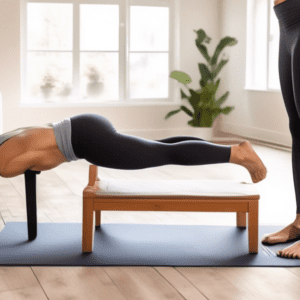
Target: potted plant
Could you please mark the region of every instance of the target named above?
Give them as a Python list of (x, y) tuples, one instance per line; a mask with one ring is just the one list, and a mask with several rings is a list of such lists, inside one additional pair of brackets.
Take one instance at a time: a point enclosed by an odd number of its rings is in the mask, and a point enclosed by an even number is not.
[(89, 67), (89, 71), (85, 73), (87, 77), (88, 77), (90, 81), (87, 85), (87, 92), (88, 96), (94, 97), (99, 95), (102, 92), (103, 88), (103, 84), (102, 80), (101, 82), (99, 81), (100, 77), (100, 75), (98, 71), (95, 67), (91, 66)]
[(61, 89), (59, 94), (57, 94), (63, 98), (66, 98), (71, 95), (72, 91), (72, 89), (69, 83), (63, 83), (63, 85)]
[[(180, 71), (175, 71), (171, 72), (170, 77), (183, 84), (189, 91), (189, 95), (186, 95), (182, 89), (180, 89), (182, 100), (186, 99), (194, 111), (183, 105), (177, 110), (172, 111), (167, 114), (165, 118), (166, 119), (179, 112), (183, 111), (192, 118), (187, 124), (198, 130), (202, 130), (208, 134), (205, 139), (212, 139), (212, 126), (214, 121), (221, 113), (227, 115), (235, 108), (232, 106), (228, 106), (224, 108), (219, 107), (225, 102), (229, 95), (228, 91), (217, 100), (216, 99), (216, 93), (220, 83), (220, 79), (216, 80), (217, 76), (230, 59), (221, 59), (218, 64), (218, 59), (221, 52), (226, 46), (233, 46), (237, 44), (237, 39), (227, 36), (220, 41), (212, 57), (209, 56), (207, 49), (204, 43), (209, 43), (211, 39), (206, 34), (201, 28), (200, 30), (196, 31), (197, 35), (195, 42), (196, 46), (207, 62), (207, 65), (203, 63), (199, 63), (198, 65), (201, 78), (199, 82), (201, 88), (195, 91), (186, 85), (192, 82), (192, 81), (189, 75)], [(200, 131), (200, 136), (203, 137), (203, 136)]]
[(43, 77), (43, 84), (40, 86), (41, 90), (41, 91), (45, 99), (48, 99), (55, 86), (55, 84), (54, 84), (57, 80), (50, 74), (49, 73)]

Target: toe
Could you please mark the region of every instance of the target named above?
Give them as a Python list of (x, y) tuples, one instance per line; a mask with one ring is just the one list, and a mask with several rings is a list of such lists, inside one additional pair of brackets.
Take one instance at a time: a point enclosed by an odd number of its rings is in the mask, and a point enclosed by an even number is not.
[(282, 250), (280, 254), (281, 254), (281, 257), (286, 257), (286, 251), (284, 251)]

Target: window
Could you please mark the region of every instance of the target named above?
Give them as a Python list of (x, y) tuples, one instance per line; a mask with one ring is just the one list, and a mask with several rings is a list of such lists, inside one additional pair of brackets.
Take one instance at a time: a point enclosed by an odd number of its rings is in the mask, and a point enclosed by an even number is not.
[(106, 104), (119, 103), (123, 104), (136, 103), (174, 103), (175, 92), (173, 92), (175, 85), (169, 77), (171, 71), (178, 68), (178, 63), (174, 60), (176, 46), (174, 24), (175, 0), (66, 0), (62, 1), (48, 0), (22, 0), (22, 55), (21, 59), (22, 71), (22, 93), (21, 104), (62, 104), (69, 103), (90, 104), (95, 103)]
[(280, 90), (280, 86), (278, 66), (279, 52), (279, 24), (273, 8), (274, 6), (274, 0), (248, 0), (247, 7), (247, 40), (246, 75), (246, 89), (257, 90), (264, 90), (269, 91), (276, 90)]

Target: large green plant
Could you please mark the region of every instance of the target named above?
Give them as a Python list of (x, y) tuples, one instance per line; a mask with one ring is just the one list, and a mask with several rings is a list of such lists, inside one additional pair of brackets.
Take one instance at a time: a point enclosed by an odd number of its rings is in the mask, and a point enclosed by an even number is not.
[(237, 40), (227, 36), (220, 41), (212, 57), (209, 56), (207, 49), (204, 43), (209, 43), (211, 39), (206, 34), (203, 29), (197, 31), (193, 30), (197, 33), (197, 38), (195, 42), (198, 49), (207, 61), (207, 65), (203, 63), (199, 63), (198, 65), (201, 76), (200, 82), (200, 89), (196, 90), (187, 87), (187, 84), (192, 82), (192, 81), (189, 75), (180, 71), (175, 71), (171, 72), (170, 77), (183, 84), (189, 90), (190, 96), (186, 95), (182, 89), (180, 89), (182, 100), (187, 99), (194, 111), (192, 112), (190, 109), (183, 105), (177, 110), (172, 111), (167, 114), (165, 118), (166, 119), (182, 110), (193, 119), (187, 122), (190, 126), (197, 127), (212, 127), (213, 121), (222, 113), (226, 115), (230, 113), (234, 108), (233, 106), (228, 106), (224, 108), (219, 107), (225, 102), (229, 95), (228, 91), (216, 101), (216, 93), (220, 83), (220, 79), (215, 81), (218, 74), (230, 59), (222, 59), (218, 63), (218, 59), (221, 52), (226, 46), (233, 46), (237, 44)]

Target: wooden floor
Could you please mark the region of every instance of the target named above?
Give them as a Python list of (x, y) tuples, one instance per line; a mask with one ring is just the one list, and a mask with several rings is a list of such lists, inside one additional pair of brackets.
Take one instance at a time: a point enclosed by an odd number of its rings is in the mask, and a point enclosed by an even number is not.
[[(25, 299), (38, 300), (51, 299), (55, 300), (70, 299), (102, 299), (138, 300), (183, 299), (193, 300), (210, 299), (238, 299), (273, 299), (299, 299), (300, 289), (300, 268), (282, 268), (246, 267), (242, 268), (172, 267), (0, 267), (0, 299)], [(82, 222), (82, 192), (88, 181), (89, 163), (83, 160), (70, 163), (65, 163), (52, 170), (43, 172), (37, 176), (37, 197), (38, 223), (49, 222)], [(294, 220), (296, 209), (291, 160), (291, 151), (280, 150), (253, 143), (251, 144), (268, 169), (267, 179), (255, 185), (261, 194), (260, 205), (259, 223), (286, 226)], [(237, 180), (252, 182), (248, 171), (243, 167), (229, 163), (198, 166), (182, 166), (170, 165), (162, 167), (131, 171), (114, 170), (99, 167), (99, 178), (120, 178), (129, 180), (133, 178), (154, 179), (208, 179)], [(102, 211), (100, 222), (166, 224), (185, 224), (228, 225), (235, 226), (236, 217), (234, 213), (145, 212), (120, 212)], [(1, 231), (7, 222), (26, 222), (26, 209), (24, 175), (12, 178), (0, 178), (0, 193)], [(221, 239), (218, 245), (222, 246)]]

